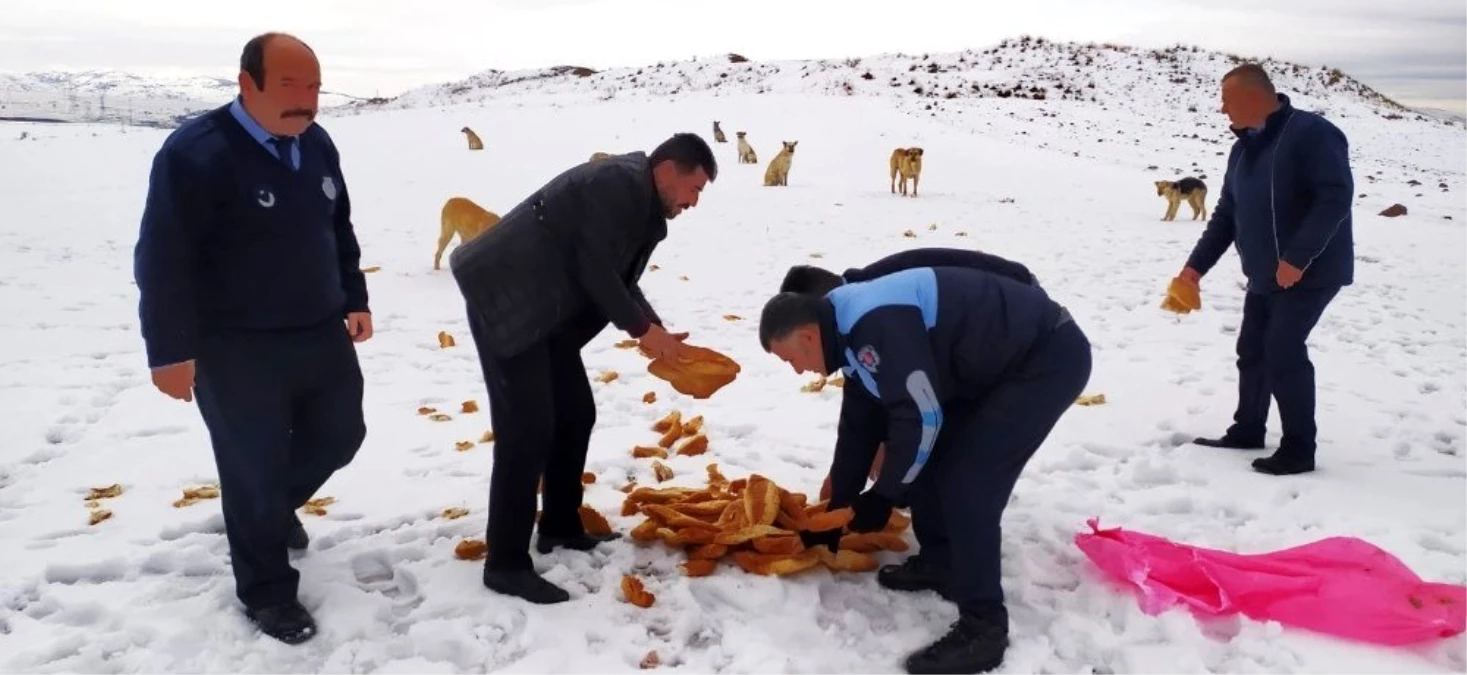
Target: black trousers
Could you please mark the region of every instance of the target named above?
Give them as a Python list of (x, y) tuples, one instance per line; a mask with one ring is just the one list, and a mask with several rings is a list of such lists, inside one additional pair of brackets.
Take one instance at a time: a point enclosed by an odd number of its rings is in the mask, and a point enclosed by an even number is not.
[(1336, 286), (1324, 288), (1295, 288), (1274, 293), (1247, 293), (1244, 303), (1242, 321), (1237, 341), (1237, 366), (1239, 373), (1239, 396), (1233, 424), (1227, 432), (1228, 436), (1245, 442), (1263, 444), (1271, 399), (1277, 399), (1282, 430), (1279, 454), (1312, 460), (1316, 449), (1317, 428), (1315, 418), (1315, 372), (1305, 343), (1328, 305), (1341, 289)]
[(296, 599), (300, 574), (290, 565), (285, 543), (292, 512), (302, 506), (338, 470), (352, 461), (366, 435), (362, 406), (363, 378), (354, 346), (342, 321), (332, 321), (311, 329), (288, 332), (220, 332), (203, 338), (196, 362), (195, 397), (210, 436), (220, 481), (222, 507), (238, 599), (248, 607), (259, 608)]
[(529, 547), (537, 506), (537, 487), (543, 474), (544, 486), (540, 531), (555, 536), (573, 536), (584, 532), (579, 515), (583, 494), (581, 479), (596, 418), (596, 405), (580, 350), (606, 326), (605, 320), (588, 314), (571, 321), (568, 327), (510, 359), (496, 359), (483, 343), (487, 333), (481, 316), (470, 307), (467, 318), (479, 355), (487, 390), (495, 438), (489, 496), (486, 540), (489, 551), (486, 566), (501, 569), (532, 569)]
[(950, 407), (934, 448), (933, 459), (910, 489), (912, 524), (923, 561), (948, 570), (948, 596), (963, 612), (985, 615), (1003, 611), (1004, 594), (1001, 585), (1001, 516), (1022, 470), (1089, 381), (1092, 367), (1091, 346), (1081, 329), (1072, 321), (1063, 324), (1034, 347), (1023, 363), (987, 395)]

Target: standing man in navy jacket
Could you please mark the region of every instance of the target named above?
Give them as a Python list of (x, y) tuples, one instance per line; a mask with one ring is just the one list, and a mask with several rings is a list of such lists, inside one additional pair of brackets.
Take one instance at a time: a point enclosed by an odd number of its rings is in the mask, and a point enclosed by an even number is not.
[(140, 293), (141, 330), (155, 387), (177, 400), (196, 400), (212, 442), (237, 594), (249, 618), (265, 633), (290, 645), (305, 641), (316, 633), (313, 618), (297, 599), (299, 574), (289, 563), (287, 549), (306, 549), (309, 540), (295, 513), (335, 471), (349, 463), (364, 440), (363, 379), (354, 344), (373, 335), (367, 292), (338, 153), (329, 135), (313, 121), (318, 108), (320, 66), (311, 48), (292, 36), (270, 33), (250, 39), (241, 53), (240, 98), (187, 122), (170, 135), (154, 158), (135, 256), (135, 277)]
[[(765, 304), (759, 329), (762, 347), (789, 363), (797, 373), (812, 372), (828, 375), (843, 366), (851, 393), (843, 396), (832, 467), (829, 509), (852, 508), (851, 531), (872, 532), (885, 527), (895, 504), (909, 505), (920, 551), (900, 565), (887, 566), (877, 573), (882, 586), (905, 591), (936, 590), (958, 605), (960, 617), (946, 636), (906, 659), (911, 673), (976, 673), (1000, 666), (1008, 644), (1008, 620), (1000, 576), (1000, 518), (1021, 471), (1089, 380), (1092, 362), (1090, 342), (1066, 311), (1036, 287), (978, 269), (953, 267), (920, 268), (889, 273), (869, 281), (845, 284), (824, 295), (782, 292)], [(888, 453), (873, 487), (862, 492), (877, 447), (885, 440)], [(800, 534), (807, 546), (839, 547), (839, 531)]]
[(1317, 114), (1295, 109), (1287, 96), (1277, 93), (1266, 72), (1254, 63), (1233, 68), (1222, 80), (1223, 109), (1238, 139), (1231, 150), (1220, 196), (1212, 216), (1179, 276), (1195, 286), (1231, 246), (1237, 250), (1248, 285), (1237, 343), (1239, 398), (1233, 424), (1221, 438), (1198, 438), (1199, 445), (1237, 449), (1263, 449), (1271, 396), (1278, 402), (1283, 434), (1277, 451), (1270, 457), (1256, 459), (1252, 465), (1258, 472), (1280, 476), (1314, 471), (1317, 430), (1315, 420), (1315, 372), (1305, 342), (1327, 306), (1343, 287), (1353, 282), (1352, 198), (1354, 194), (1347, 139), (1337, 127)]

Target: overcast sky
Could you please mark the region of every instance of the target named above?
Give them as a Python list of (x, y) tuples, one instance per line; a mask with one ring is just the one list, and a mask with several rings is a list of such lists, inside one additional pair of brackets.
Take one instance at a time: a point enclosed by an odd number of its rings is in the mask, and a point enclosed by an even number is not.
[(1111, 41), (1156, 48), (1182, 43), (1258, 57), (1266, 56), (1337, 67), (1402, 102), (1464, 110), (1467, 93), (1467, 2), (1456, 0), (1234, 0), (1024, 0), (1007, 4), (972, 0), (740, 0), (736, 3), (699, 0), (372, 0), (256, 0), (246, 5), (196, 0), (47, 0), (6, 3), (0, 23), (0, 71), (91, 68), (236, 76), (239, 48), (251, 35), (268, 30), (293, 32), (309, 42), (322, 58), (326, 89), (358, 95), (392, 95), (410, 87), (457, 79), (482, 70), (573, 64), (602, 68), (736, 52), (754, 59), (841, 57), (890, 52), (953, 51), (987, 46), (1026, 33), (1063, 41)]

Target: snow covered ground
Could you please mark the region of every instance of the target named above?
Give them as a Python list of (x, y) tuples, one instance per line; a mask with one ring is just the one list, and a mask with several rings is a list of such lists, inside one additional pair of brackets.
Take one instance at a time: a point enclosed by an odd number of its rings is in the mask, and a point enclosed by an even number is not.
[[(1467, 150), (1461, 126), (1385, 118), (1352, 99), (1331, 102), (1355, 146), (1357, 281), (1328, 310), (1311, 340), (1319, 381), (1320, 471), (1285, 479), (1254, 474), (1247, 454), (1188, 446), (1191, 436), (1222, 432), (1235, 403), (1234, 341), (1243, 298), (1236, 256), (1228, 254), (1203, 284), (1204, 311), (1178, 319), (1157, 308), (1203, 221), (1159, 222), (1165, 206), (1150, 183), (1180, 168), (1207, 174), (1217, 201), (1226, 119), (1207, 108), (1191, 114), (1134, 91), (1146, 118), (1085, 101), (943, 100), (937, 116), (921, 100), (790, 92), (705, 92), (668, 100), (529, 92), (468, 103), (371, 111), (322, 121), (341, 146), (366, 266), (378, 335), (358, 348), (367, 378), (368, 440), (355, 461), (321, 490), (335, 500), (324, 516), (303, 516), (313, 543), (295, 562), (321, 635), (297, 648), (261, 636), (235, 609), (218, 500), (174, 508), (182, 489), (216, 479), (205, 432), (196, 410), (152, 389), (138, 335), (131, 258), (151, 156), (167, 132), (100, 126), (0, 125), (0, 296), (8, 310), (0, 321), (0, 542), (0, 671), (597, 672), (634, 670), (651, 649), (666, 668), (690, 672), (887, 672), (945, 630), (956, 610), (933, 596), (884, 592), (870, 574), (756, 578), (726, 565), (710, 578), (683, 578), (675, 553), (622, 540), (592, 554), (560, 551), (535, 558), (541, 571), (571, 591), (573, 602), (544, 608), (494, 595), (479, 585), (479, 564), (454, 559), (454, 544), (484, 532), (490, 446), (455, 449), (493, 426), (487, 412), (458, 414), (461, 401), (488, 403), (450, 272), (430, 269), (440, 204), (460, 194), (502, 213), (556, 172), (596, 151), (648, 149), (674, 131), (747, 130), (761, 163), (737, 165), (733, 143), (715, 145), (723, 170), (698, 207), (674, 221), (643, 286), (670, 326), (739, 360), (742, 376), (706, 402), (677, 395), (607, 330), (584, 354), (590, 376), (616, 369), (621, 378), (594, 386), (600, 414), (587, 468), (598, 476), (585, 498), (624, 532), (641, 520), (618, 516), (627, 480), (652, 483), (650, 460), (633, 460), (629, 448), (652, 440), (651, 423), (673, 409), (705, 416), (709, 454), (669, 459), (675, 485), (702, 486), (709, 461), (733, 479), (756, 471), (793, 490), (815, 493), (830, 459), (839, 392), (801, 393), (804, 380), (757, 346), (757, 313), (790, 264), (819, 261), (837, 271), (912, 246), (974, 246), (1027, 263), (1093, 339), (1097, 361), (1088, 393), (1105, 393), (1108, 404), (1071, 409), (1031, 464), (1006, 514), (1004, 557), (1014, 642), (1003, 672), (1461, 672), (1467, 665), (1467, 636), (1407, 649), (1382, 649), (1250, 621), (1205, 627), (1180, 610), (1148, 618), (1130, 595), (1101, 580), (1072, 542), (1087, 519), (1241, 553), (1280, 549), (1335, 535), (1360, 536), (1394, 553), (1426, 579), (1467, 583), (1467, 399), (1464, 235)], [(919, 198), (890, 195), (886, 159), (894, 146), (927, 149)], [(782, 140), (799, 140), (787, 189), (761, 187), (762, 171)], [(617, 582), (627, 572), (641, 575), (658, 602), (647, 610), (623, 602)], [(114, 516), (88, 526), (87, 489), (114, 484), (125, 492), (102, 503)], [(486, 151), (468, 153), (458, 129), (467, 124), (485, 138)], [(416, 411), (426, 404), (453, 414), (435, 423)], [(1399, 219), (1375, 215), (1397, 201), (1411, 210)], [(437, 332), (454, 334), (460, 346), (440, 349)], [(440, 518), (449, 506), (469, 509), (466, 518)]]

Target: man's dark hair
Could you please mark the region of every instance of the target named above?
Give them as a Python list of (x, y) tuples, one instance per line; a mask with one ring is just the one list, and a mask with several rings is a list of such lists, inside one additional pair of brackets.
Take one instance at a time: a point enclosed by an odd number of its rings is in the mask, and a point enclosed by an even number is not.
[(1275, 94), (1276, 90), (1267, 72), (1261, 65), (1254, 63), (1245, 63), (1232, 69), (1223, 75), (1222, 82), (1231, 79), (1237, 79), (1246, 84), (1258, 87), (1269, 94)]
[(690, 172), (701, 166), (711, 183), (716, 180), (718, 169), (717, 161), (711, 148), (701, 137), (694, 133), (684, 132), (675, 134), (655, 148), (649, 156), (649, 163), (654, 166), (664, 161), (671, 160), (683, 173)]
[(819, 267), (807, 265), (796, 265), (791, 267), (785, 276), (779, 291), (812, 294), (818, 296), (823, 296), (831, 290), (840, 286), (844, 283), (844, 279), (838, 274)]
[(759, 330), (760, 344), (767, 353), (773, 341), (784, 339), (801, 327), (819, 324), (821, 304), (823, 300), (820, 296), (795, 292), (781, 292), (770, 299), (766, 304), (761, 315)]
[(267, 32), (251, 38), (245, 45), (241, 53), (240, 62), (240, 69), (248, 74), (258, 90), (263, 89), (265, 80), (264, 55), (269, 43), (276, 38), (286, 38), (296, 41), (314, 53), (308, 45), (291, 35), (279, 32)]

